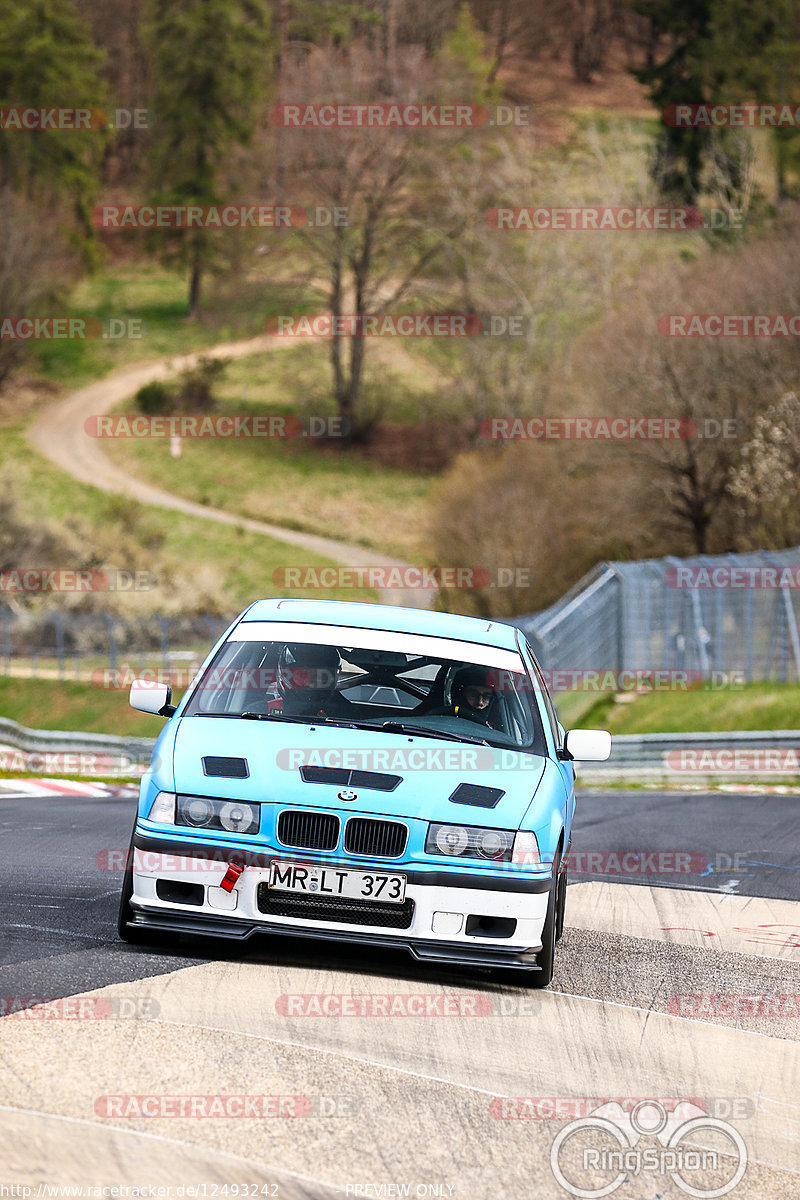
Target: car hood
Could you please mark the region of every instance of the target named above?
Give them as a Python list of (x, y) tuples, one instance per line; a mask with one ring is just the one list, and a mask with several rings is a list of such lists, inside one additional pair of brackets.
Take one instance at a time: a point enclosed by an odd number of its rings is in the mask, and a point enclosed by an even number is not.
[[(182, 793), (292, 805), (305, 808), (341, 809), (344, 804), (356, 812), (512, 829), (518, 829), (543, 776), (546, 760), (536, 755), (426, 737), (301, 724), (207, 717), (183, 717), (176, 732), (174, 748), (175, 789)], [(299, 771), (303, 762), (314, 768), (353, 770), (356, 774), (330, 782), (306, 782)], [(455, 801), (450, 798), (461, 783), (503, 791), (492, 807), (484, 791), (463, 788)], [(246, 760), (248, 777), (206, 774), (207, 770), (241, 771), (241, 763), (224, 762), (231, 759)], [(356, 799), (339, 799), (339, 791), (356, 792)], [(361, 771), (372, 773), (366, 786)], [(387, 776), (401, 777), (396, 785)]]

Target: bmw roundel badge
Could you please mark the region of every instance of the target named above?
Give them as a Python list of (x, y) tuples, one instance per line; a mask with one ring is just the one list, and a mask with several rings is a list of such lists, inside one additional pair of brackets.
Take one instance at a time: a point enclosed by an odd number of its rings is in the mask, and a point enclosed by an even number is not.
[(337, 794), (339, 800), (351, 802), (354, 801), (358, 798), (355, 791), (348, 789), (344, 789)]

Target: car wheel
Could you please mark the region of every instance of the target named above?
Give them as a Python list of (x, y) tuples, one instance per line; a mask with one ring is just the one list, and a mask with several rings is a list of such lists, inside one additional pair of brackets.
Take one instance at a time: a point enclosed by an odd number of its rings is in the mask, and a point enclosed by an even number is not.
[(567, 888), (567, 868), (565, 867), (560, 873), (558, 879), (557, 898), (556, 921), (556, 941), (560, 940), (563, 934), (565, 915)]
[(130, 944), (144, 944), (153, 940), (152, 935), (129, 924), (133, 917), (133, 912), (130, 902), (133, 891), (133, 868), (134, 846), (132, 833), (131, 840), (126, 858), (118, 915), (117, 927), (119, 937)]
[(559, 852), (553, 866), (554, 875), (550, 890), (547, 911), (542, 933), (542, 949), (537, 956), (537, 965), (539, 969), (530, 975), (530, 986), (537, 989), (546, 987), (551, 983), (553, 976), (555, 949), (558, 936), (558, 896), (560, 884), (560, 866), (561, 856)]

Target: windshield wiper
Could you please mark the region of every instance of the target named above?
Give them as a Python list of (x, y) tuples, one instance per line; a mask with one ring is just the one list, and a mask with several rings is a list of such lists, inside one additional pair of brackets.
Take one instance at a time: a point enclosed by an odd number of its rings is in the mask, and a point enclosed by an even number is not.
[(238, 716), (242, 719), (265, 720), (271, 720), (294, 723), (311, 724), (321, 723), (318, 719), (307, 717), (278, 713), (261, 713), (253, 711), (247, 711), (241, 714), (226, 714)]
[(241, 714), (224, 714), (228, 715), (239, 715), (242, 719), (265, 720), (272, 720), (313, 725), (327, 724), (339, 727), (406, 734), (473, 744), (489, 746), (490, 744), (486, 739), (418, 726), (390, 720), (388, 721), (360, 722), (328, 717), (307, 717), (275, 713), (261, 713), (253, 711), (248, 711)]
[(487, 746), (491, 744), (485, 739), (456, 734), (448, 731), (435, 730), (425, 727), (420, 727), (395, 721), (383, 721), (380, 728), (388, 731), (411, 734), (459, 742), (465, 742)]

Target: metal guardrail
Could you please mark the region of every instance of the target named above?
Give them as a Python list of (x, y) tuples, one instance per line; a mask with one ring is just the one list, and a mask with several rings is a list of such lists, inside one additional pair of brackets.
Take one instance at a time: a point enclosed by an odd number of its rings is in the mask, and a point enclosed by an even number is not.
[(128, 776), (141, 775), (149, 762), (155, 742), (152, 738), (123, 737), (94, 733), (29, 729), (9, 719), (0, 718), (0, 771), (23, 771), (35, 775)]
[[(710, 781), (757, 780), (779, 783), (800, 779), (800, 730), (777, 730), (773, 731), (670, 733), (613, 736), (611, 758), (605, 763), (577, 764), (578, 782), (583, 785), (600, 785), (617, 781), (644, 782), (688, 785)], [(0, 718), (0, 770), (27, 771), (32, 774), (73, 774), (91, 776), (140, 775), (149, 763), (155, 739), (111, 736), (102, 734), (28, 729), (11, 720)]]
[(613, 736), (611, 757), (606, 763), (579, 764), (577, 772), (579, 783), (592, 785), (621, 781), (659, 783), (682, 786), (709, 782), (758, 781), (779, 784), (800, 779), (800, 730), (773, 730), (768, 731), (669, 733)]

